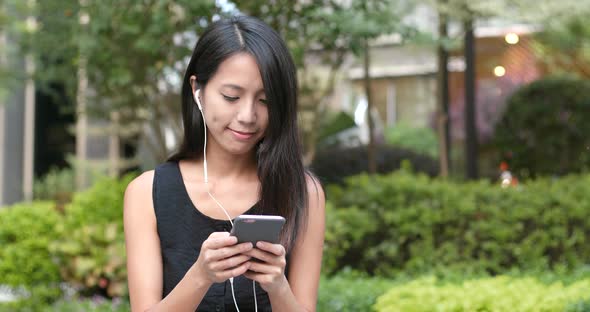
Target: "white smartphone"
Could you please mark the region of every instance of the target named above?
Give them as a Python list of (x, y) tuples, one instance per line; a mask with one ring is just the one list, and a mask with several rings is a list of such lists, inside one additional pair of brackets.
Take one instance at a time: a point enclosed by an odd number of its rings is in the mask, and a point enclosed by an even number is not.
[(232, 229), (230, 235), (238, 237), (238, 243), (250, 242), (254, 245), (259, 241), (269, 242), (275, 244), (279, 243), (279, 236), (281, 229), (285, 222), (285, 218), (281, 216), (267, 215), (240, 215), (234, 220)]

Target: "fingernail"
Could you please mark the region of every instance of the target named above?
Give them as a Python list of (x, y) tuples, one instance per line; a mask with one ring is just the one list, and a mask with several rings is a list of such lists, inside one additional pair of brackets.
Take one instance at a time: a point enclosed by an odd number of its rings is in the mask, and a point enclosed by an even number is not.
[(264, 243), (262, 242), (257, 242), (257, 247), (263, 247), (264, 245)]

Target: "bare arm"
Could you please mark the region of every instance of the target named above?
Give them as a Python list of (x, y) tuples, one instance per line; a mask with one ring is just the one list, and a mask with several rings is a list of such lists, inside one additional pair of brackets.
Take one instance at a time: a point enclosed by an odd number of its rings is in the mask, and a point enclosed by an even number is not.
[(202, 300), (212, 283), (224, 281), (230, 277), (240, 275), (248, 269), (247, 257), (239, 254), (252, 248), (243, 244), (237, 245), (235, 237), (229, 237), (227, 233), (214, 233), (202, 244), (200, 257), (166, 298), (162, 299), (163, 281), (163, 271), (159, 237), (157, 233), (156, 222), (152, 198), (152, 185), (154, 172), (150, 171), (143, 174), (130, 183), (125, 193), (124, 206), (124, 222), (127, 257), (127, 264), (129, 291), (132, 311), (194, 311)]
[(258, 243), (256, 248), (246, 254), (264, 261), (265, 263), (251, 263), (250, 270), (245, 276), (259, 282), (268, 293), (273, 311), (315, 311), (316, 307), (324, 239), (325, 217), (325, 200), (323, 191), (319, 183), (311, 178), (307, 179), (309, 199), (308, 209), (309, 215), (306, 231), (300, 233), (291, 254), (288, 281), (283, 274), (285, 250), (280, 244)]

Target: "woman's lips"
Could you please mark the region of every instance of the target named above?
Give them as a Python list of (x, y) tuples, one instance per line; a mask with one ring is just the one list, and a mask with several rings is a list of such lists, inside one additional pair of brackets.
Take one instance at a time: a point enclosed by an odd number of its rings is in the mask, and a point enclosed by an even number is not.
[(250, 139), (253, 135), (254, 137), (255, 132), (245, 132), (234, 130), (230, 128), (228, 128), (237, 139), (244, 140)]

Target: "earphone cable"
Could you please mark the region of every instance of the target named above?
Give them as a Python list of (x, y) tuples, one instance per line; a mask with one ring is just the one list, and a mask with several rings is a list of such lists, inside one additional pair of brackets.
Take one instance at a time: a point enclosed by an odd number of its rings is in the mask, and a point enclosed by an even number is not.
[[(210, 193), (208, 181), (207, 163), (206, 159), (207, 137), (207, 128), (205, 119), (203, 111), (199, 101), (198, 97), (200, 90), (197, 90), (195, 96), (195, 100), (197, 103), (203, 120), (204, 134), (203, 160), (204, 174), (204, 181), (206, 185), (207, 189), (207, 193), (222, 210), (226, 215), (233, 229), (233, 222), (231, 217), (227, 211), (217, 199)], [(231, 287), (232, 295), (235, 307), (238, 312), (240, 312), (235, 295), (233, 281), (233, 277), (229, 278)], [(255, 285), (255, 281), (253, 279), (253, 290), (255, 307), (255, 311), (257, 312), (257, 301)]]

